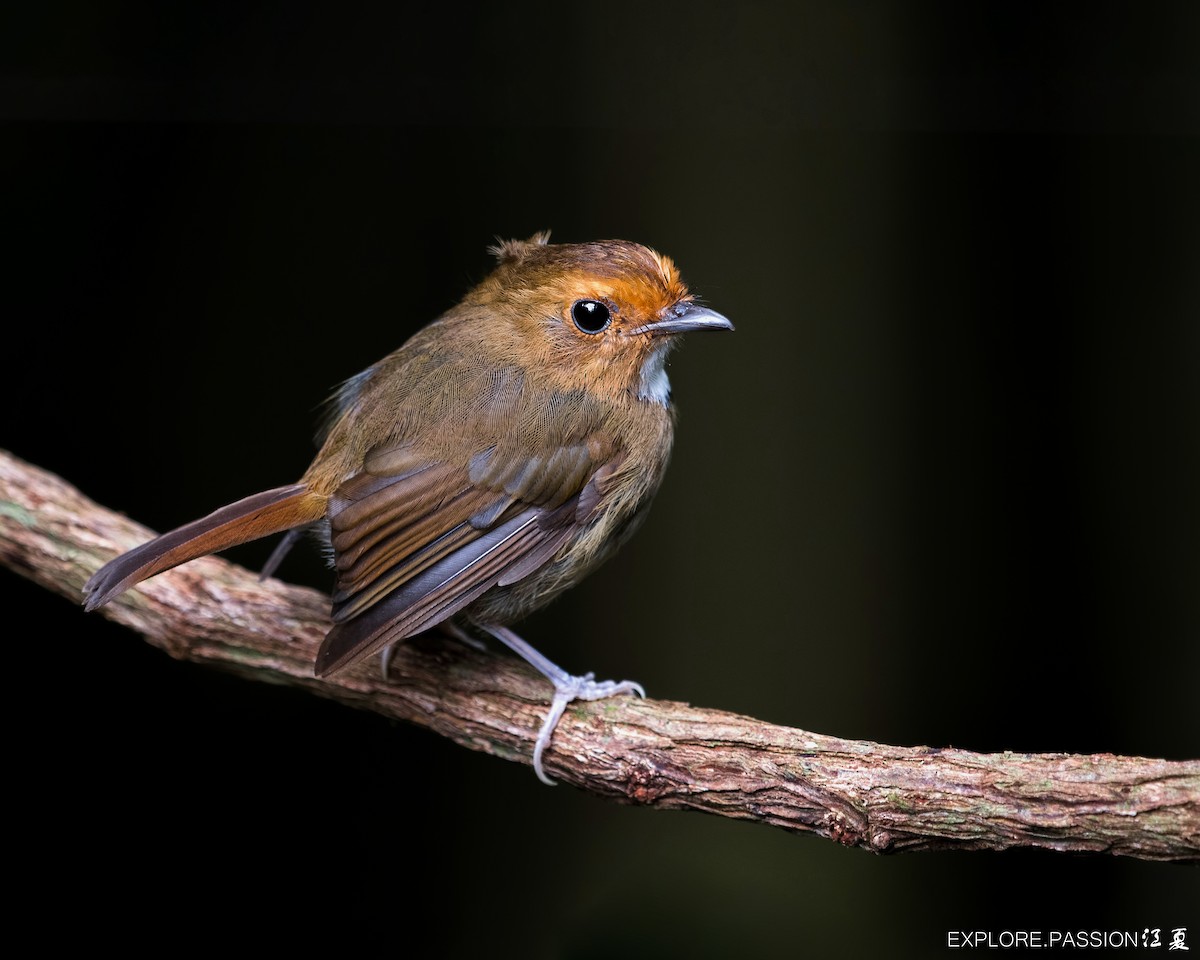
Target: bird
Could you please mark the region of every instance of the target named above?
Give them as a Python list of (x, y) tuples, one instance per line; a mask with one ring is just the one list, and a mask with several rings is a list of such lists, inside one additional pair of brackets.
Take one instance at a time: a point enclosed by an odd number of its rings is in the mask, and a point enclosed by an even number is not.
[(317, 653), (313, 672), (321, 679), (379, 652), (386, 664), (395, 643), (434, 628), (469, 641), (493, 637), (530, 663), (552, 683), (555, 692), (533, 748), (533, 771), (548, 784), (542, 758), (567, 703), (645, 692), (635, 681), (596, 681), (593, 674), (572, 675), (544, 656), (509, 627), (580, 581), (626, 542), (645, 517), (669, 461), (676, 419), (665, 361), (682, 334), (733, 329), (732, 322), (690, 294), (672, 260), (645, 245), (621, 240), (552, 244), (545, 230), (525, 240), (496, 240), (494, 268), (455, 305), (384, 358), (343, 383), (333, 395), (318, 454), (298, 482), (254, 494), (138, 546), (103, 565), (84, 585), (84, 608), (94, 611), (137, 583), (189, 560), (270, 535), (287, 534), (263, 572), (269, 575), (299, 534), (312, 529), (324, 540), (333, 570), (332, 625)]

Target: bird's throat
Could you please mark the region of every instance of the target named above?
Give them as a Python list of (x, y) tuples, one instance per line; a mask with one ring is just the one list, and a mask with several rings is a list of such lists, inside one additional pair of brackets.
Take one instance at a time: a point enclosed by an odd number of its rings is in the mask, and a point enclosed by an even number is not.
[(641, 370), (637, 395), (640, 399), (666, 407), (670, 405), (671, 397), (671, 388), (669, 379), (665, 369), (665, 363), (670, 346), (669, 341), (665, 341), (649, 354), (644, 361)]

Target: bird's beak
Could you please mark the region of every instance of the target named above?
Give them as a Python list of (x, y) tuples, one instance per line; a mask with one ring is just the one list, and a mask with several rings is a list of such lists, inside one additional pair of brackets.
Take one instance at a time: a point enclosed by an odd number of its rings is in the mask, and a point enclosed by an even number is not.
[(733, 324), (724, 316), (710, 309), (691, 303), (685, 303), (671, 308), (662, 319), (643, 325), (628, 331), (628, 335), (647, 334), (652, 336), (671, 335), (692, 331), (715, 330), (734, 330)]

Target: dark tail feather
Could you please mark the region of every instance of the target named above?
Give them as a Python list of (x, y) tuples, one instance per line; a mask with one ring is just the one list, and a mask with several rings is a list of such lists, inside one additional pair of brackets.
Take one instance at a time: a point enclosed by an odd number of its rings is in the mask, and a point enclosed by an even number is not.
[(266, 536), (313, 523), (325, 514), (325, 501), (301, 483), (265, 491), (219, 509), (211, 514), (158, 537), (112, 560), (91, 577), (84, 587), (85, 609), (92, 610), (104, 604), (137, 583), (187, 561)]

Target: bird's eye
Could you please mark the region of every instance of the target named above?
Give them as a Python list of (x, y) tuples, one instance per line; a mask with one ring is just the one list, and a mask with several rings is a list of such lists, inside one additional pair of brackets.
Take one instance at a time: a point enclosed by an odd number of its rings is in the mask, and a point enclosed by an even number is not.
[(608, 327), (611, 321), (611, 314), (609, 308), (602, 302), (595, 300), (583, 299), (575, 302), (571, 309), (571, 316), (577, 328), (581, 331), (588, 334), (596, 334)]

